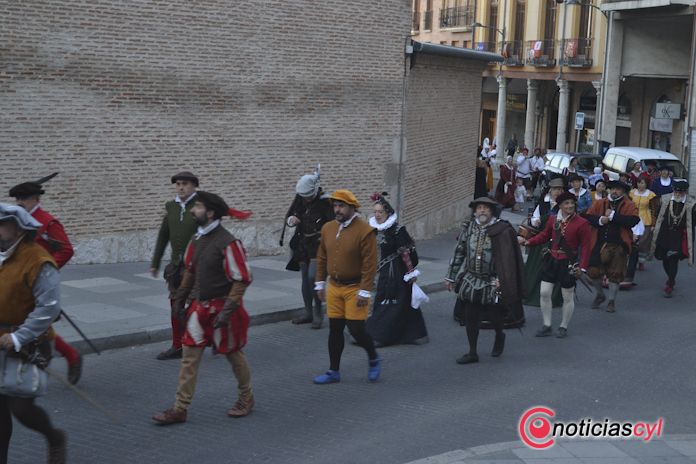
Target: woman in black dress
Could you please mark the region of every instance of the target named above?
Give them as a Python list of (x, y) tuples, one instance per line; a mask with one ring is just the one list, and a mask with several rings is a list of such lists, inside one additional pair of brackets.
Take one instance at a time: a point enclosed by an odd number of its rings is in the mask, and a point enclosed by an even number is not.
[(374, 194), (371, 198), (374, 203), (375, 215), (369, 219), (369, 224), (377, 230), (379, 251), (378, 278), (372, 313), (367, 321), (367, 330), (377, 346), (384, 346), (394, 344), (423, 344), (429, 341), (425, 324), (421, 310), (412, 307), (412, 288), (420, 271), (415, 269), (418, 263), (418, 258), (413, 240), (404, 227), (398, 224), (396, 213), (384, 197), (387, 194)]

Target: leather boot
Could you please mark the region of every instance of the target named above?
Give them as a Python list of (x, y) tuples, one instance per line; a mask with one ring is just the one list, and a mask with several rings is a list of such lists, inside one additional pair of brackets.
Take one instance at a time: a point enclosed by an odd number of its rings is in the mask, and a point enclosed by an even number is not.
[(305, 314), (302, 316), (292, 319), (292, 323), (297, 325), (311, 323), (313, 320), (312, 309), (310, 308), (305, 308)]
[(496, 335), (491, 355), (494, 357), (498, 357), (502, 354), (504, 349), (505, 341), (506, 336), (505, 333), (501, 333), (500, 336)]
[(169, 425), (177, 423), (181, 423), (186, 422), (187, 416), (187, 410), (177, 410), (170, 408), (152, 417), (152, 419), (160, 425)]
[(311, 329), (321, 329), (324, 317), (323, 314), (322, 306), (320, 305), (315, 305), (313, 309), (313, 317)]
[(254, 398), (252, 397), (248, 399), (239, 398), (235, 404), (231, 409), (227, 411), (227, 416), (234, 418), (238, 418), (246, 416), (251, 412), (255, 404)]
[(53, 445), (49, 445), (49, 451), (48, 464), (65, 464), (67, 461), (67, 436), (64, 431), (59, 429), (55, 429), (55, 433), (57, 438), (59, 438), (58, 443)]

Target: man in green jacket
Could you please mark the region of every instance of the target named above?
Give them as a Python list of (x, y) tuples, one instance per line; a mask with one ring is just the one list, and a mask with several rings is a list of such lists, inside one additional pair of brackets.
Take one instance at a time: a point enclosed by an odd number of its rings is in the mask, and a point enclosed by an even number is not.
[[(168, 242), (171, 246), (171, 254), (170, 263), (165, 267), (164, 275), (169, 291), (170, 307), (173, 307), (174, 295), (181, 283), (181, 278), (183, 274), (183, 255), (187, 245), (197, 228), (196, 224), (190, 212), (199, 182), (198, 178), (190, 172), (185, 171), (172, 176), (171, 181), (175, 186), (177, 195), (174, 200), (166, 202), (165, 207), (166, 212), (160, 227), (150, 270), (153, 277), (158, 277), (161, 261)], [(181, 358), (182, 354), (181, 341), (185, 328), (172, 309), (171, 315), (172, 335), (172, 343), (171, 347), (157, 356), (157, 360), (163, 360)]]

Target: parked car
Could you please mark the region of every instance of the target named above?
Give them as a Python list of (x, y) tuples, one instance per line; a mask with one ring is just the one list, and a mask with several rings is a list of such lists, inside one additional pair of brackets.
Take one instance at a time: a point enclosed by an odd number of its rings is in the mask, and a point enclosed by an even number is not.
[(547, 162), (545, 168), (545, 177), (547, 181), (555, 177), (562, 175), (564, 169), (568, 167), (572, 158), (578, 158), (578, 174), (587, 180), (588, 177), (593, 174), (594, 170), (602, 161), (602, 156), (584, 153), (551, 152), (546, 154)]
[(632, 171), (635, 162), (641, 162), (643, 170), (646, 170), (646, 162), (651, 161), (659, 165), (669, 165), (674, 169), (674, 178), (688, 178), (688, 174), (686, 169), (679, 159), (674, 155), (670, 153), (658, 150), (638, 147), (611, 147), (604, 156), (603, 162), (605, 167), (605, 171), (611, 180), (619, 179), (619, 173)]

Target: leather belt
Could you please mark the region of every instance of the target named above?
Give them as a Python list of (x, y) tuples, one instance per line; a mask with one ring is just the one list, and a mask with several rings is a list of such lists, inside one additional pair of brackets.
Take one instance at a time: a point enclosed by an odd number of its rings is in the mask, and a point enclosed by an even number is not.
[(336, 279), (332, 277), (331, 279), (331, 283), (334, 284), (341, 286), (347, 286), (359, 284), (361, 282), (361, 278), (342, 280)]

